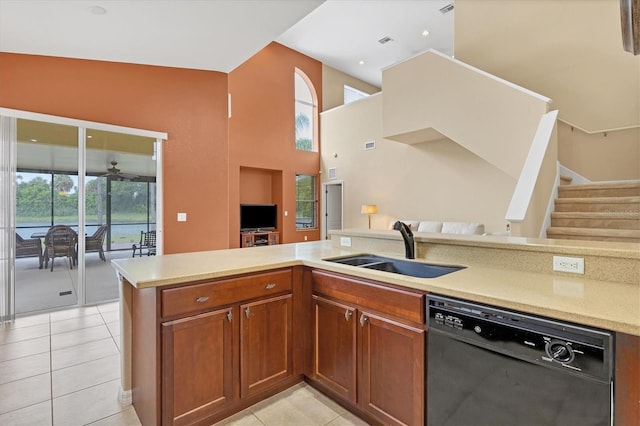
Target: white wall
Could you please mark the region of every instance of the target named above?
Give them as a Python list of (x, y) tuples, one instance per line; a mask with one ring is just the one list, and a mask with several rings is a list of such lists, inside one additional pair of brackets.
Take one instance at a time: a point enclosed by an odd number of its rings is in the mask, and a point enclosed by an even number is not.
[(560, 119), (591, 132), (610, 130), (640, 125), (640, 57), (624, 51), (622, 43), (619, 0), (455, 0), (455, 54), (456, 58), (490, 73), (528, 88), (553, 99), (552, 109), (558, 109)]
[[(503, 232), (506, 225), (504, 217), (516, 183), (515, 179), (449, 139), (443, 139), (419, 144), (409, 145), (388, 140), (382, 138), (382, 93), (353, 103), (324, 112), (321, 117), (322, 151), (322, 180), (326, 181), (329, 167), (336, 167), (336, 179), (344, 181), (344, 228), (367, 228), (367, 217), (360, 214), (361, 204), (377, 204), (379, 213), (372, 216), (372, 228), (387, 228), (391, 220), (396, 218), (434, 220), (471, 221), (484, 223), (487, 232)], [(364, 141), (376, 140), (376, 150), (363, 150)]]

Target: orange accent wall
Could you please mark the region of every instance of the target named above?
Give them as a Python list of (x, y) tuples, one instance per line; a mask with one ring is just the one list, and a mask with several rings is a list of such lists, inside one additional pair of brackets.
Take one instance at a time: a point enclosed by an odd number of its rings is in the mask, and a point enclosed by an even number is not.
[[(320, 239), (319, 230), (297, 231), (295, 227), (295, 174), (317, 174), (319, 183), (320, 157), (319, 152), (304, 152), (295, 149), (294, 68), (302, 70), (312, 82), (319, 100), (318, 110), (322, 111), (321, 99), (322, 89), (322, 63), (279, 44), (271, 43), (229, 74), (229, 91), (232, 97), (232, 116), (229, 121), (229, 247), (239, 247), (239, 203), (247, 198), (242, 185), (251, 169), (270, 170), (272, 182), (271, 202), (278, 204), (280, 240), (285, 243), (304, 241), (305, 235), (309, 241)], [(256, 186), (267, 188), (265, 183)], [(250, 197), (258, 197), (254, 192)], [(288, 210), (288, 217), (283, 215)]]
[[(168, 140), (163, 144), (164, 208), (164, 241), (165, 253), (171, 253), (228, 248), (229, 230), (227, 95), (228, 75), (223, 73), (163, 67), (29, 55), (0, 53), (0, 106), (10, 108), (164, 132), (168, 132)], [(177, 212), (187, 212), (188, 222), (176, 222)]]
[(241, 168), (240, 173), (240, 189), (239, 193), (240, 197), (240, 203), (247, 204), (268, 204), (273, 203), (273, 172), (269, 170), (256, 169), (252, 168)]

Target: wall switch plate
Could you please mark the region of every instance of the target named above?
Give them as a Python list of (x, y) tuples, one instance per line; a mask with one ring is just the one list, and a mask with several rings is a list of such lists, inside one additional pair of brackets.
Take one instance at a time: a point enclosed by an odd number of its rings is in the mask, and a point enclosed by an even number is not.
[(553, 269), (554, 271), (574, 273), (577, 274), (584, 274), (584, 259), (575, 257), (553, 256)]
[(186, 222), (187, 220), (187, 213), (177, 213), (177, 221), (180, 222)]
[(341, 237), (340, 240), (340, 245), (344, 247), (351, 247), (351, 238), (349, 237)]

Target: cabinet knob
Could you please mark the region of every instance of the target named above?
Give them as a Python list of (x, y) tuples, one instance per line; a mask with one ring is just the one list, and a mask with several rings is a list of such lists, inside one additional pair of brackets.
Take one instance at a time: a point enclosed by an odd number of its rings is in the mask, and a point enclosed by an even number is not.
[(227, 318), (229, 322), (232, 322), (233, 316), (233, 314), (231, 310), (229, 310), (227, 314)]
[(352, 316), (352, 312), (348, 309), (346, 309), (345, 312), (345, 320), (348, 321), (349, 321), (350, 317)]
[(270, 283), (265, 286), (266, 289), (272, 289), (276, 287), (276, 283)]
[(209, 300), (209, 297), (207, 296), (200, 296), (202, 297), (198, 297), (196, 300), (197, 303), (203, 303)]
[(367, 317), (363, 314), (361, 314), (360, 321), (361, 326), (364, 327), (365, 324), (367, 320)]
[(248, 318), (250, 317), (250, 309), (248, 306), (245, 311), (245, 315), (247, 319)]

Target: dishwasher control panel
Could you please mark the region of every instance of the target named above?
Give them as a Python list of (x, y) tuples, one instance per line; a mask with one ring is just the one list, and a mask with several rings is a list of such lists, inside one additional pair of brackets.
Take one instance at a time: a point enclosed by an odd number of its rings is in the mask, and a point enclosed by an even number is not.
[(602, 381), (610, 381), (613, 373), (611, 356), (613, 340), (611, 333), (604, 331), (561, 322), (495, 307), (480, 305), (456, 299), (430, 295), (427, 304), (428, 332), (446, 333), (453, 338), (527, 361)]

